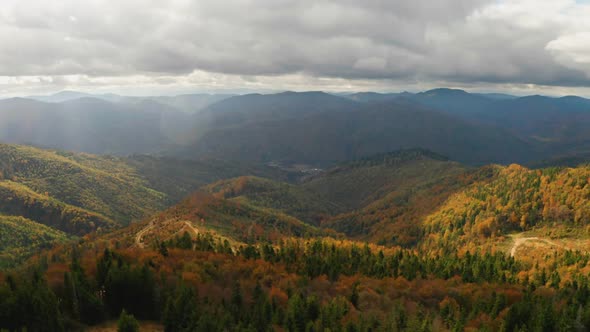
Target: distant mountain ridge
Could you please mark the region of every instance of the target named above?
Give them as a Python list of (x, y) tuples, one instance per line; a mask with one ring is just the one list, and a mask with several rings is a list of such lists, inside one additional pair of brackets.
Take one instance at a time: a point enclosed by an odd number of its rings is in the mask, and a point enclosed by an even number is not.
[[(263, 161), (295, 161), (316, 164), (329, 164), (398, 149), (421, 147), (447, 155), (456, 160), (471, 163), (507, 162), (534, 159), (535, 149), (525, 142), (503, 130), (485, 125), (474, 125), (455, 117), (431, 110), (404, 99), (375, 103), (364, 104), (337, 97), (330, 97), (337, 102), (338, 109), (320, 108), (313, 102), (300, 103), (296, 109), (284, 113), (289, 114), (306, 114), (290, 118), (251, 116), (249, 112), (241, 113), (241, 117), (232, 116), (230, 122), (218, 126), (214, 125), (184, 153), (196, 156), (211, 156), (236, 160)], [(235, 111), (259, 106), (249, 106), (247, 97), (235, 97), (223, 103), (230, 102), (241, 105)], [(267, 102), (280, 96), (257, 96)], [(252, 114), (265, 114), (258, 111)]]
[(32, 97), (52, 102), (18, 98), (0, 100), (0, 142), (24, 144), (82, 152), (119, 155), (146, 154), (165, 155), (183, 159), (210, 158), (255, 162), (284, 161), (295, 163), (326, 165), (401, 148), (425, 148), (463, 162), (474, 164), (518, 162), (528, 164), (564, 156), (569, 158), (590, 154), (590, 99), (573, 96), (557, 98), (538, 96), (520, 97), (502, 94), (469, 93), (463, 90), (440, 88), (418, 93), (383, 93), (365, 92), (335, 95), (317, 91), (241, 95), (237, 96), (197, 94), (168, 97), (129, 97), (110, 94), (98, 95), (67, 91), (50, 96)]
[(157, 108), (134, 105), (122, 105), (94, 98), (85, 97), (60, 103), (48, 103), (19, 98), (0, 100), (0, 142), (8, 143), (25, 144), (83, 152), (106, 154), (126, 154), (155, 152), (173, 144), (173, 134), (167, 130), (176, 127), (176, 123), (182, 124), (189, 115), (161, 105)]
[(116, 103), (120, 102), (127, 103), (138, 103), (144, 101), (154, 101), (177, 109), (189, 113), (197, 112), (216, 102), (232, 97), (232, 94), (185, 94), (173, 96), (127, 96), (110, 93), (100, 94), (96, 94), (65, 90), (51, 95), (44, 95), (28, 96), (23, 98), (45, 102), (54, 103), (59, 103), (84, 98), (94, 98)]

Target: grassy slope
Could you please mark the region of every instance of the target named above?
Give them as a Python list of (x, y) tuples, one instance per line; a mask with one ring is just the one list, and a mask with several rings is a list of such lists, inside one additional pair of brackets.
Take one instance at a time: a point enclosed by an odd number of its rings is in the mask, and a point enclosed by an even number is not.
[(8, 216), (0, 215), (0, 269), (13, 266), (19, 262), (42, 249), (50, 248), (53, 244), (67, 241), (68, 237), (65, 233), (37, 223), (31, 220), (21, 217)]

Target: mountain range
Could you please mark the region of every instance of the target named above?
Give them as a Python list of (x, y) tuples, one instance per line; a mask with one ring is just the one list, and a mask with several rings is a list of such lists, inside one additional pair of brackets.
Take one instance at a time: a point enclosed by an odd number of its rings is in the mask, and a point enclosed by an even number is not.
[(590, 100), (578, 97), (555, 98), (540, 96), (519, 97), (499, 94), (479, 94), (450, 89), (436, 89), (419, 93), (360, 93), (337, 95), (320, 92), (288, 92), (266, 95), (184, 95), (173, 97), (129, 97), (114, 95), (94, 95), (71, 92), (65, 92), (50, 96), (0, 100), (0, 141), (81, 152), (118, 155), (151, 154), (194, 160), (208, 158), (252, 162), (277, 162), (289, 164), (305, 164), (324, 167), (340, 162), (403, 148), (425, 148), (448, 156), (454, 160), (474, 165), (517, 162), (531, 165), (540, 161), (570, 159), (589, 154), (590, 137), (586, 129), (590, 123)]

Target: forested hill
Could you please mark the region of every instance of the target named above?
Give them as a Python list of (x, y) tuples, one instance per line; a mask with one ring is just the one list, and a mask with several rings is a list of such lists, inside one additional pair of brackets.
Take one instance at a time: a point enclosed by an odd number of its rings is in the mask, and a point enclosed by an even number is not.
[[(158, 321), (168, 330), (251, 330), (256, 328), (293, 330), (410, 331), (486, 329), (497, 330), (558, 330), (562, 327), (590, 327), (589, 269), (587, 221), (590, 184), (590, 167), (531, 170), (518, 165), (502, 166), (466, 167), (434, 153), (420, 149), (398, 151), (342, 164), (293, 184), (251, 176), (228, 179), (205, 185), (179, 203), (140, 222), (106, 233), (89, 235), (78, 241), (44, 251), (28, 262), (27, 268), (10, 273), (0, 283), (1, 328), (26, 327), (32, 331), (41, 329), (26, 316), (43, 317), (45, 330), (57, 331), (95, 325), (118, 317), (123, 309), (143, 321)], [(26, 235), (35, 221), (5, 216), (4, 226)], [(39, 226), (34, 245), (42, 248), (48, 243), (62, 242), (62, 237)], [(62, 158), (77, 160), (83, 165), (106, 163), (97, 157), (76, 155)], [(28, 310), (20, 315), (15, 303), (23, 303)], [(9, 250), (21, 243), (17, 237)], [(33, 174), (25, 168), (21, 174)]]
[(311, 224), (335, 230), (352, 238), (376, 243), (400, 245), (406, 247), (419, 246), (437, 248), (446, 245), (472, 247), (479, 244), (503, 243), (512, 234), (550, 227), (573, 228), (585, 233), (590, 213), (590, 188), (588, 167), (531, 169), (516, 165), (507, 166), (493, 165), (476, 168), (468, 168), (431, 152), (417, 149), (400, 151), (344, 163), (295, 185), (252, 177), (244, 177), (217, 182), (203, 189), (215, 195), (241, 203), (280, 211)]
[(100, 228), (110, 228), (140, 220), (175, 203), (202, 185), (228, 177), (249, 174), (264, 174), (266, 170), (278, 176), (279, 171), (260, 166), (243, 166), (215, 161), (180, 161), (144, 156), (136, 156), (128, 158), (83, 154), (41, 149), (25, 146), (0, 144), (0, 213), (25, 217), (72, 234), (85, 234)]
[(588, 235), (588, 226), (590, 226), (590, 166), (581, 166), (574, 168), (551, 168), (531, 170), (518, 165), (512, 165), (508, 167), (490, 166), (491, 178), (483, 182), (477, 182), (456, 193), (424, 221), (425, 232), (432, 235), (429, 240), (440, 246), (455, 245), (469, 243), (480, 243), (512, 233), (546, 228), (555, 230), (557, 234), (566, 229), (575, 229), (580, 236)]
[(68, 235), (62, 232), (57, 230), (22, 217), (9, 217), (0, 214), (0, 270), (18, 265), (22, 260), (27, 258), (31, 255), (49, 249), (58, 244), (66, 243), (69, 239)]
[[(212, 126), (190, 146), (183, 150), (183, 155), (194, 156), (209, 156), (234, 160), (263, 162), (278, 161), (292, 161), (320, 165), (332, 165), (338, 162), (366, 157), (376, 154), (406, 148), (425, 148), (448, 156), (454, 160), (474, 164), (483, 164), (493, 162), (522, 162), (537, 159), (535, 147), (503, 129), (486, 125), (473, 124), (453, 116), (429, 109), (415, 103), (394, 100), (378, 103), (362, 104), (335, 110), (329, 109), (313, 112), (303, 113), (299, 116), (288, 117), (278, 116), (270, 118), (256, 116), (257, 112), (241, 114), (232, 125)], [(243, 102), (247, 104), (249, 100), (242, 96)], [(272, 95), (264, 98), (278, 98)]]
[[(23, 146), (7, 145), (0, 145), (0, 168), (3, 187), (12, 189), (13, 196), (23, 196), (23, 200), (4, 198), (4, 212), (14, 214), (19, 212), (36, 221), (76, 234), (84, 234), (104, 225), (89, 217), (75, 216), (66, 221), (77, 227), (73, 229), (57, 224), (55, 218), (43, 218), (52, 207), (75, 207), (87, 211), (97, 219), (106, 220), (113, 226), (117, 224), (127, 224), (133, 220), (140, 219), (164, 207), (165, 195), (149, 188), (133, 169), (117, 158), (113, 158), (46, 150)], [(31, 208), (31, 200), (39, 211), (34, 215)], [(65, 215), (56, 211), (55, 215)]]

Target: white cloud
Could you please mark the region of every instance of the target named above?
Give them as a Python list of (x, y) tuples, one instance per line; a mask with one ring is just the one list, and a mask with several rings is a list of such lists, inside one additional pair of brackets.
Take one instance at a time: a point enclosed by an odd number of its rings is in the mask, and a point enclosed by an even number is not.
[[(0, 6), (0, 74), (15, 85), (0, 83), (0, 93), (40, 89), (79, 88), (130, 89), (140, 83), (147, 89), (174, 86), (181, 90), (192, 84), (197, 88), (206, 86), (236, 88), (240, 85), (282, 89), (295, 86), (320, 87), (335, 87), (378, 88), (440, 84), (450, 86), (520, 87), (525, 91), (529, 85), (539, 86), (572, 87), (589, 85), (590, 6), (571, 0), (415, 0), (411, 1), (301, 0), (175, 0), (171, 1), (141, 0), (53, 0), (3, 0)], [(51, 81), (31, 82), (30, 77), (52, 77)], [(80, 77), (75, 82), (63, 77)]]

